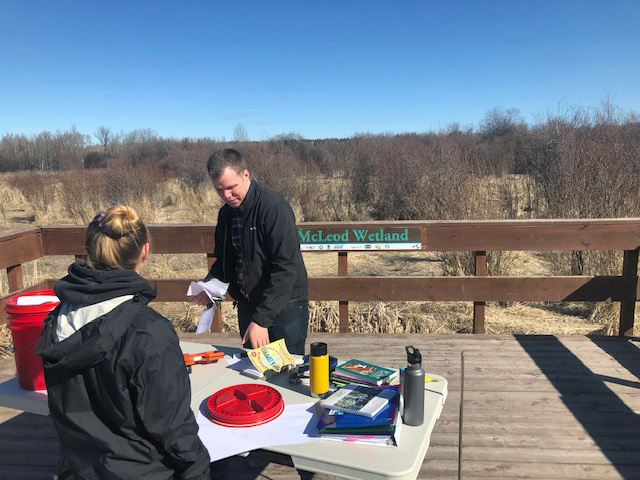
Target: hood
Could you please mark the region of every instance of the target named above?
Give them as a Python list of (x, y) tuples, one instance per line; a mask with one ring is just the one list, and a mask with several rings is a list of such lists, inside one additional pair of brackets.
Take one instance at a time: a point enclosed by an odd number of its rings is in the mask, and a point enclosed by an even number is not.
[(68, 274), (54, 285), (54, 291), (62, 303), (81, 305), (92, 305), (126, 295), (140, 294), (149, 298), (148, 302), (155, 297), (155, 289), (151, 288), (148, 281), (132, 270), (96, 270), (79, 263), (73, 263), (68, 269)]
[(68, 275), (55, 284), (54, 291), (62, 303), (45, 320), (42, 336), (36, 349), (36, 353), (42, 356), (52, 370), (79, 370), (91, 368), (105, 357), (127, 330), (140, 309), (155, 297), (155, 291), (146, 280), (132, 270), (118, 270), (102, 271), (89, 268), (82, 264), (74, 263), (69, 268)]

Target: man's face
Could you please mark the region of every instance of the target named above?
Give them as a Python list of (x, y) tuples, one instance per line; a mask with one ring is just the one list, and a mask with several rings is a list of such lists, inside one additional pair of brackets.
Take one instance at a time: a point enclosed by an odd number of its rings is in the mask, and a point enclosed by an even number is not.
[(219, 178), (212, 179), (213, 186), (220, 197), (223, 201), (233, 208), (238, 208), (242, 203), (248, 191), (250, 184), (250, 175), (247, 169), (240, 173), (227, 166)]

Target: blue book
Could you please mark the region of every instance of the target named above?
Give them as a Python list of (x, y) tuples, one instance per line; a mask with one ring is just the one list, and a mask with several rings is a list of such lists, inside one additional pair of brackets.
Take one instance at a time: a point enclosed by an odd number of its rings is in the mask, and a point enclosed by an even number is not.
[(399, 408), (399, 386), (392, 386), (390, 387), (382, 387), (386, 390), (391, 390), (396, 393), (383, 408), (374, 416), (370, 417), (342, 412), (318, 406), (322, 411), (320, 419), (317, 425), (318, 432), (321, 434), (328, 433), (338, 434), (339, 433), (349, 433), (388, 434), (394, 432)]

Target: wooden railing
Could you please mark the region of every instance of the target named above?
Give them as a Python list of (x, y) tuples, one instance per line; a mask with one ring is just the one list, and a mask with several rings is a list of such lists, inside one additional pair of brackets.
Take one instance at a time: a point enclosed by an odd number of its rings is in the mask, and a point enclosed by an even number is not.
[[(640, 289), (638, 281), (638, 253), (640, 245), (640, 219), (624, 219), (487, 221), (451, 221), (310, 223), (300, 224), (310, 228), (380, 228), (409, 227), (421, 229), (421, 251), (466, 251), (475, 253), (475, 276), (465, 277), (419, 276), (395, 277), (349, 277), (348, 251), (318, 252), (322, 255), (338, 255), (337, 277), (309, 278), (309, 300), (339, 301), (340, 332), (349, 331), (348, 318), (349, 301), (468, 301), (474, 304), (473, 333), (484, 333), (484, 308), (487, 301), (557, 302), (570, 301), (612, 301), (621, 302), (619, 335), (633, 335), (635, 305)], [(505, 277), (487, 276), (487, 251), (584, 251), (589, 250), (616, 250), (624, 252), (621, 276), (591, 276)], [(0, 237), (0, 268), (6, 269), (10, 294), (0, 299), (0, 323), (4, 323), (4, 303), (8, 297), (22, 291), (36, 290), (54, 285), (54, 278), (24, 288), (22, 264), (50, 255), (84, 255), (84, 226), (46, 226)], [(153, 241), (153, 253), (204, 253), (209, 267), (213, 262), (214, 226), (199, 224), (150, 225)], [(157, 279), (158, 291), (157, 302), (187, 301), (185, 294), (189, 279)], [(221, 317), (217, 314), (212, 331), (222, 331)]]

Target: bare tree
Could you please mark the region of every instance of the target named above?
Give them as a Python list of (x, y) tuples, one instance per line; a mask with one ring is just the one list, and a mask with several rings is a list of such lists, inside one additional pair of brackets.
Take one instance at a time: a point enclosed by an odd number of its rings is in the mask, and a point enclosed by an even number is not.
[(3, 170), (22, 170), (35, 167), (32, 164), (32, 141), (23, 134), (5, 134), (0, 141), (0, 156), (3, 157), (6, 168)]
[(148, 128), (143, 128), (130, 131), (122, 136), (122, 142), (120, 150), (120, 155), (128, 161), (131, 165), (135, 165), (164, 158), (168, 155), (170, 141), (161, 137), (156, 130)]
[(485, 113), (484, 117), (480, 124), (480, 134), (486, 139), (490, 139), (508, 134), (514, 131), (520, 126), (525, 124), (525, 122), (521, 115), (519, 110), (515, 108), (510, 108), (506, 110), (500, 107), (495, 107)]
[(55, 170), (56, 166), (55, 160), (59, 151), (59, 146), (56, 140), (56, 136), (49, 131), (42, 131), (33, 138), (33, 157), (35, 160), (35, 166), (41, 171), (48, 171)]
[(90, 142), (90, 136), (82, 134), (76, 130), (75, 124), (70, 129), (62, 132), (56, 132), (55, 139), (57, 146), (57, 152), (56, 163), (58, 168), (62, 170), (77, 168), (82, 168), (83, 162), (84, 151)]
[(248, 133), (246, 129), (242, 124), (243, 123), (239, 123), (235, 126), (234, 131), (234, 135), (233, 137), (235, 142), (245, 142), (249, 141), (249, 138)]
[(107, 151), (109, 144), (114, 140), (114, 135), (110, 128), (100, 125), (94, 133), (94, 135), (103, 147), (103, 153), (107, 155)]

